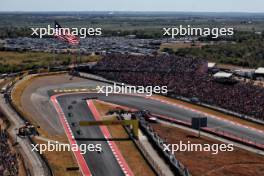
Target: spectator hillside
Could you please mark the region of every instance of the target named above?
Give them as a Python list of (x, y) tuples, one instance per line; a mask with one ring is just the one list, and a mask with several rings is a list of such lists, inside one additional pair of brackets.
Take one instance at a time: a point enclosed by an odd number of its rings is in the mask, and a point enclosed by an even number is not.
[(0, 128), (0, 175), (3, 176), (18, 176), (18, 165), (16, 153), (15, 155), (10, 149), (10, 147), (8, 143), (8, 132), (7, 134), (6, 130), (1, 130)]
[(160, 86), (167, 85), (171, 95), (183, 96), (189, 98), (197, 97), (201, 101), (208, 104), (217, 106), (243, 114), (251, 116), (258, 119), (264, 120), (264, 88), (256, 86), (251, 82), (246, 83), (242, 82), (232, 85), (215, 82), (211, 76), (207, 74), (207, 62), (201, 59), (175, 57), (177, 56), (156, 56), (152, 57), (148, 56), (114, 55), (109, 55), (104, 58), (93, 68), (93, 72), (106, 78), (109, 79), (134, 85), (141, 85), (146, 86), (150, 85), (155, 86), (159, 85)]

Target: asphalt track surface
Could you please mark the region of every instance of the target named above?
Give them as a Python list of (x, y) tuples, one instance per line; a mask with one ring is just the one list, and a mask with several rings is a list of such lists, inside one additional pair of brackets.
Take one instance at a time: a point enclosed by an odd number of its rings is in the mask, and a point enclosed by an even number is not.
[[(73, 127), (70, 123), (77, 123), (82, 120), (95, 120), (92, 114), (83, 98), (94, 97), (98, 97), (98, 99), (103, 101), (125, 106), (136, 109), (143, 110), (148, 110), (152, 113), (158, 114), (187, 122), (191, 122), (191, 117), (204, 116), (193, 111), (175, 106), (155, 100), (144, 97), (127, 95), (111, 94), (109, 96), (105, 96), (105, 94), (89, 93), (73, 93), (71, 94), (65, 94), (57, 97), (57, 99), (66, 117), (72, 131), (73, 131), (75, 138), (98, 138), (102, 139), (105, 137), (99, 127)], [(93, 143), (96, 144), (101, 143), (104, 152), (100, 154), (96, 152), (88, 152), (83, 155), (86, 162), (92, 174), (102, 176), (106, 175), (115, 176), (124, 175), (124, 174), (120, 166), (116, 160), (109, 146), (106, 141), (94, 140), (85, 141), (77, 141), (78, 144), (89, 144)], [(264, 133), (244, 126), (240, 126), (230, 122), (219, 119), (208, 117), (208, 128), (217, 129), (225, 131), (231, 134), (246, 138), (259, 143), (263, 144), (264, 140)], [(105, 85), (105, 83), (94, 81), (84, 81), (86, 82), (75, 84), (77, 83), (67, 84), (60, 84), (52, 86), (46, 86), (38, 89), (33, 95), (38, 95), (31, 100), (34, 100), (32, 106), (40, 106), (36, 102), (40, 101), (43, 106), (47, 106), (50, 95), (47, 94), (48, 90), (61, 89), (71, 87), (93, 87), (96, 85)], [(49, 124), (55, 124), (59, 124), (58, 118), (43, 118)], [(73, 115), (72, 118), (68, 116), (69, 109), (68, 108), (69, 104), (73, 106), (73, 110), (70, 110)], [(46, 112), (47, 116), (51, 116), (54, 117), (54, 111), (49, 112), (51, 113)], [(80, 135), (75, 132), (81, 128), (81, 133)], [(61, 126), (57, 125), (56, 129), (61, 130)], [(76, 103), (72, 102), (76, 101)]]
[[(66, 117), (75, 138), (89, 138), (89, 140), (77, 140), (77, 145), (85, 144), (87, 145), (92, 144), (96, 145), (97, 144), (101, 144), (103, 153), (99, 153), (95, 151), (87, 151), (83, 156), (87, 164), (92, 175), (99, 176), (123, 176), (124, 174), (122, 170), (112, 152), (107, 142), (103, 140), (104, 136), (101, 131), (99, 127), (93, 126), (95, 127), (81, 127), (78, 125), (79, 121), (94, 121), (95, 119), (92, 114), (87, 105), (86, 101), (83, 101), (82, 98), (84, 96), (79, 95), (78, 97), (69, 95), (65, 96), (61, 96), (57, 98), (58, 102), (60, 105)], [(72, 105), (72, 109), (67, 108)], [(73, 126), (72, 123), (78, 124)], [(81, 133), (77, 133), (78, 130)], [(69, 112), (71, 114), (69, 117)]]
[[(99, 100), (133, 108), (141, 110), (148, 110), (153, 113), (173, 118), (186, 122), (191, 122), (191, 117), (200, 117), (204, 115), (185, 109), (158, 101), (140, 96), (135, 96), (120, 94), (110, 94), (109, 96), (105, 96), (105, 94), (89, 93), (77, 93), (73, 94), (63, 95), (59, 100), (67, 98), (64, 101), (60, 102), (64, 104), (67, 99), (80, 101), (84, 98), (98, 97)], [(232, 123), (219, 119), (208, 117), (208, 128), (216, 129), (224, 131), (230, 134), (244, 138), (260, 144), (264, 144), (264, 133), (258, 130), (256, 130)], [(83, 118), (82, 112), (76, 111), (78, 118)], [(88, 110), (81, 108), (87, 115)], [(91, 132), (90, 134), (99, 135), (94, 133)]]

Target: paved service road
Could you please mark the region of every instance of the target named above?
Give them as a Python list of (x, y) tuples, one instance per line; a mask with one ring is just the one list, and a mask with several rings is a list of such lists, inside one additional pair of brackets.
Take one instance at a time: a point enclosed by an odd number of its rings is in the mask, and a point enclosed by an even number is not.
[[(97, 139), (97, 140), (77, 140), (78, 145), (84, 144), (88, 145), (89, 144), (101, 144), (103, 153), (99, 153), (95, 151), (90, 151), (83, 155), (90, 170), (92, 175), (97, 176), (120, 176), (124, 175), (122, 170), (114, 156), (107, 142), (98, 139), (104, 139), (104, 136), (101, 131), (99, 127), (96, 126), (92, 127), (81, 127), (78, 125), (79, 121), (84, 121), (95, 120), (92, 114), (87, 105), (86, 101), (82, 100), (82, 96), (77, 96), (68, 95), (64, 96), (57, 97), (58, 102), (60, 105), (66, 117), (75, 138), (86, 138)], [(74, 127), (71, 123), (75, 123)], [(69, 108), (70, 105), (73, 108)], [(81, 133), (77, 133), (78, 130)], [(68, 114), (71, 113), (71, 115)]]
[[(104, 94), (86, 93), (75, 93), (77, 94), (68, 95), (66, 96), (70, 98), (79, 100), (83, 98), (90, 97), (96, 97), (100, 100), (125, 106), (132, 108), (143, 110), (148, 110), (153, 113), (170, 117), (187, 122), (191, 122), (192, 117), (202, 116), (201, 114), (185, 109), (155, 100), (142, 97), (138, 96), (123, 95), (113, 94), (106, 96)], [(226, 121), (219, 119), (208, 117), (208, 127), (225, 131), (231, 134), (249, 139), (260, 144), (264, 144), (264, 133), (257, 130), (255, 130)]]

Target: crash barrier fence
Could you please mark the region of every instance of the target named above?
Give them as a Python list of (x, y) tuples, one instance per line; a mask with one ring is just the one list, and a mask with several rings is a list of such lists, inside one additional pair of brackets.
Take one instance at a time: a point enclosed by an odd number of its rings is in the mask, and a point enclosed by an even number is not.
[(141, 130), (145, 133), (149, 140), (157, 150), (165, 159), (170, 165), (172, 169), (176, 175), (187, 176), (191, 176), (191, 175), (188, 170), (175, 156), (175, 155), (170, 152), (171, 151), (164, 150), (164, 144), (168, 143), (166, 141), (166, 140), (159, 136), (153, 129), (149, 124), (143, 117), (139, 117)]
[[(139, 121), (140, 127), (144, 133), (145, 133), (152, 145), (165, 160), (165, 161), (169, 163), (172, 170), (176, 175), (187, 176), (191, 176), (191, 175), (188, 170), (182, 163), (178, 161), (172, 153), (167, 151), (165, 153), (164, 148), (164, 144), (166, 144), (166, 140), (162, 139), (153, 129), (141, 114), (138, 112), (137, 114), (136, 112), (136, 117)], [(134, 140), (137, 146), (142, 152), (143, 154), (146, 153), (146, 158), (150, 158), (150, 162), (153, 163), (154, 167), (158, 168), (160, 171), (157, 172), (159, 176), (160, 175), (165, 175), (164, 173), (160, 172), (161, 170), (158, 165), (152, 158), (148, 153), (144, 147), (140, 142), (139, 140)], [(125, 119), (122, 115), (123, 114), (117, 116), (120, 120)], [(129, 133), (131, 133), (128, 127), (125, 127), (126, 131)]]
[[(203, 106), (210, 109), (214, 110), (230, 115), (238, 117), (245, 120), (260, 124), (264, 125), (264, 120), (257, 119), (246, 115), (235, 112), (222, 108), (215, 106), (210, 105), (199, 101), (195, 102), (190, 98), (188, 98), (177, 95), (170, 93), (169, 92), (166, 96), (171, 98), (175, 98), (189, 103), (198, 105)], [(109, 84), (113, 84), (115, 82), (113, 81), (107, 80), (101, 77), (93, 75), (88, 73), (80, 72), (75, 72), (75, 75), (84, 78), (99, 81), (104, 82)], [(117, 85), (122, 85), (119, 83), (117, 83)]]
[[(157, 163), (150, 155), (145, 148), (141, 143), (139, 140), (135, 139), (131, 130), (128, 126), (123, 126), (127, 133), (130, 137), (135, 145), (147, 162), (154, 171), (157, 174), (155, 175), (162, 176), (166, 176), (166, 174), (164, 174), (162, 170)], [(117, 117), (119, 120), (125, 120), (125, 118), (121, 115), (123, 114), (118, 114)]]
[(214, 130), (202, 129), (202, 131), (218, 136), (222, 138), (226, 138), (225, 139), (240, 143), (241, 144), (251, 147), (261, 150), (264, 150), (264, 143), (260, 143), (256, 142), (256, 140), (249, 139), (245, 137), (232, 134), (222, 130)]
[(250, 139), (246, 137), (238, 135), (235, 135), (219, 129), (216, 129), (211, 132), (214, 133), (215, 133), (228, 139), (230, 139), (230, 138), (240, 143), (241, 143), (251, 146), (255, 146), (253, 147), (257, 148), (261, 150), (264, 150), (264, 140), (263, 143), (260, 143), (253, 139)]
[(164, 174), (162, 170), (157, 163), (150, 155), (145, 148), (141, 143), (140, 141), (135, 141), (135, 142), (137, 146), (140, 150), (143, 155), (151, 165), (154, 169), (155, 171), (158, 176), (166, 176), (165, 172)]

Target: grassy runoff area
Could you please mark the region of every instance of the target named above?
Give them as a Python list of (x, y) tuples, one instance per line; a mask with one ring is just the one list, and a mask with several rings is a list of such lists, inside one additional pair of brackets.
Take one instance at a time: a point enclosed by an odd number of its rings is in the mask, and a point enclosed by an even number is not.
[[(45, 152), (44, 155), (48, 161), (50, 168), (51, 166), (52, 171), (55, 176), (79, 176), (81, 175), (79, 171), (78, 170), (66, 171), (66, 168), (69, 167), (78, 167), (78, 165), (72, 153), (73, 152), (65, 151), (54, 151), (50, 152)], [(57, 137), (57, 141), (64, 143), (68, 143), (67, 138), (63, 136), (59, 137), (61, 138)], [(35, 137), (34, 141), (39, 144), (47, 144), (47, 142), (42, 140), (36, 139)]]

